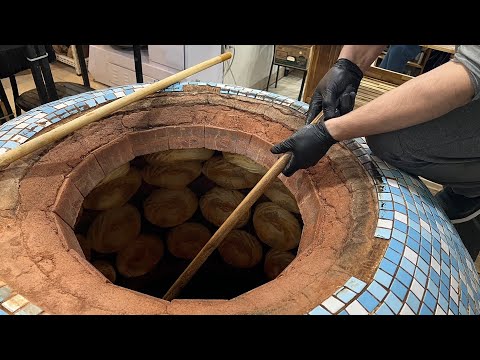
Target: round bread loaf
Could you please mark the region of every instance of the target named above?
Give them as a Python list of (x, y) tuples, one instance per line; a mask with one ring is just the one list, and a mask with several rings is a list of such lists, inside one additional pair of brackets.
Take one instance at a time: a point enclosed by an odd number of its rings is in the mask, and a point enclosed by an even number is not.
[[(203, 215), (208, 221), (217, 226), (221, 226), (228, 217), (231, 214), (244, 198), (243, 194), (236, 190), (231, 190), (215, 187), (200, 198), (200, 208)], [(240, 219), (235, 228), (240, 228), (247, 224), (251, 214), (250, 210)]]
[(225, 160), (232, 164), (240, 167), (250, 172), (257, 174), (264, 175), (269, 170), (263, 166), (257, 163), (251, 159), (243, 155), (227, 152), (223, 152), (223, 156)]
[(183, 161), (203, 161), (207, 160), (213, 156), (214, 150), (207, 149), (203, 148), (198, 148), (194, 149), (188, 149), (168, 150), (150, 154), (144, 156), (145, 160), (150, 164), (155, 165), (163, 165), (167, 163), (173, 163)]
[(115, 283), (116, 279), (116, 272), (112, 264), (104, 260), (97, 260), (92, 263), (92, 264), (95, 268), (103, 274), (110, 282)]
[(227, 161), (221, 156), (215, 156), (204, 163), (202, 171), (204, 175), (220, 186), (227, 189), (240, 189), (253, 188), (260, 179), (260, 175), (252, 173), (238, 166), (234, 165)]
[(96, 210), (105, 210), (121, 206), (127, 203), (132, 196), (137, 192), (142, 182), (140, 173), (134, 168), (130, 168), (127, 174), (113, 179), (94, 188), (87, 196), (84, 201), (83, 207), (87, 209)]
[(94, 250), (101, 253), (110, 253), (119, 251), (139, 235), (141, 226), (141, 217), (139, 211), (129, 203), (124, 206), (107, 210), (99, 214), (95, 219), (89, 229), (87, 235), (87, 239), (91, 244)]
[(144, 202), (144, 214), (149, 222), (160, 227), (173, 227), (182, 224), (192, 217), (198, 206), (198, 200), (195, 194), (188, 188), (185, 188), (180, 190), (164, 189), (159, 189), (152, 192)]
[(276, 278), (294, 259), (295, 255), (290, 252), (274, 249), (272, 248), (266, 253), (264, 265), (264, 271), (268, 279), (272, 280)]
[(198, 161), (184, 161), (162, 165), (147, 165), (142, 170), (142, 176), (145, 182), (149, 184), (164, 188), (173, 189), (183, 189), (201, 174), (202, 167), (202, 163)]
[(207, 227), (199, 223), (188, 222), (174, 228), (169, 231), (167, 239), (167, 248), (171, 254), (178, 258), (190, 260), (194, 258), (207, 242), (211, 238), (211, 234)]
[(253, 222), (256, 233), (259, 239), (270, 247), (280, 250), (289, 250), (295, 248), (299, 243), (301, 235), (301, 228), (297, 219), (289, 212), (273, 202), (266, 202), (258, 204), (256, 207), (253, 218)]
[(266, 197), (270, 199), (273, 202), (287, 210), (293, 213), (299, 214), (300, 212), (296, 201), (293, 195), (279, 179), (276, 179), (267, 189), (264, 193)]
[(108, 174), (103, 179), (96, 187), (100, 186), (113, 180), (117, 178), (125, 176), (130, 170), (130, 166), (131, 167), (129, 162), (127, 162), (114, 170)]
[(164, 253), (164, 245), (162, 240), (158, 236), (147, 234), (142, 234), (130, 243), (117, 254), (116, 265), (119, 273), (128, 278), (141, 276), (151, 271), (163, 257)]
[(234, 267), (241, 268), (250, 268), (255, 266), (262, 260), (263, 252), (262, 245), (256, 238), (256, 237), (243, 230), (232, 230), (223, 241), (218, 248), (220, 255), (224, 261)]

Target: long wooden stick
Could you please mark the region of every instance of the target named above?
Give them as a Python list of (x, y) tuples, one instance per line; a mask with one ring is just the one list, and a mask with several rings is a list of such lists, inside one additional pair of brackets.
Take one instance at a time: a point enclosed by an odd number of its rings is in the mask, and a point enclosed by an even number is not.
[[(238, 206), (230, 215), (196, 256), (175, 282), (170, 288), (162, 299), (170, 301), (175, 298), (188, 283), (201, 266), (219, 245), (235, 226), (238, 222), (249, 210), (253, 205), (262, 195), (267, 188), (282, 171), (290, 160), (291, 154), (287, 153), (279, 158), (275, 163), (248, 194)], [(312, 125), (323, 120), (323, 112), (321, 112), (312, 122)]]
[(232, 57), (232, 53), (227, 52), (205, 61), (152, 84), (122, 98), (116, 100), (79, 117), (78, 118), (49, 131), (48, 132), (26, 142), (18, 147), (0, 155), (0, 167), (7, 165), (39, 149), (44, 146), (61, 139), (84, 126), (111, 114), (116, 111), (151, 94), (163, 89), (207, 68), (222, 62)]

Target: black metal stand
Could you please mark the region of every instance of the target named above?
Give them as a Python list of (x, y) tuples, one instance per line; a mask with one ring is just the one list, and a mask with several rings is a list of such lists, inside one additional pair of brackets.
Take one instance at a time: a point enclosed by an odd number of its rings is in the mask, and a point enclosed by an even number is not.
[(140, 45), (133, 45), (134, 59), (135, 67), (136, 79), (137, 83), (143, 83), (143, 75), (142, 66), (141, 53), (141, 49)]
[(277, 88), (280, 69), (281, 66), (299, 70), (303, 72), (303, 76), (301, 85), (298, 97), (298, 101), (300, 101), (302, 96), (305, 83), (308, 70), (303, 68), (291, 66), (287, 66), (284, 64), (279, 63), (275, 61), (275, 51), (276, 47), (274, 45), (274, 52), (272, 62), (270, 69), (269, 75), (266, 88), (265, 90), (268, 91), (270, 85), (270, 81), (274, 65), (277, 65), (277, 70), (275, 82), (275, 88)]

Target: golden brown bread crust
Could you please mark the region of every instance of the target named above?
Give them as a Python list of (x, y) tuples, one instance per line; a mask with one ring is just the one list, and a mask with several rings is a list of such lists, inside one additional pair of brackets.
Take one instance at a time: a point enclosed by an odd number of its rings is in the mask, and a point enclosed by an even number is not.
[(119, 273), (126, 277), (136, 277), (141, 276), (151, 271), (163, 257), (164, 253), (164, 244), (160, 237), (149, 234), (141, 234), (118, 253), (116, 259), (116, 265)]
[(290, 250), (298, 246), (301, 236), (301, 228), (297, 219), (289, 212), (273, 202), (265, 202), (257, 205), (254, 212), (253, 221), (254, 227), (257, 235), (260, 240), (269, 246), (281, 250)]
[(253, 188), (260, 179), (260, 175), (252, 173), (239, 166), (234, 165), (227, 161), (221, 156), (215, 156), (204, 163), (202, 171), (205, 176), (223, 188), (236, 190), (241, 189)]
[(127, 203), (130, 199), (137, 191), (140, 188), (142, 181), (139, 171), (132, 167), (129, 170), (127, 174), (113, 179), (94, 188), (87, 196), (84, 201), (83, 207), (86, 209), (97, 210), (105, 210), (121, 206)]
[(124, 206), (107, 210), (99, 214), (95, 219), (89, 229), (87, 234), (87, 238), (91, 243), (93, 249), (98, 252), (103, 253), (109, 253), (116, 252), (120, 250), (137, 237), (140, 232), (141, 224), (141, 219), (140, 214), (136, 208), (129, 204), (124, 205)]
[[(215, 187), (200, 198), (200, 208), (203, 215), (208, 221), (217, 226), (221, 226), (228, 217), (236, 208), (244, 198), (243, 194), (236, 190), (231, 190)], [(247, 224), (251, 214), (250, 210), (240, 219), (235, 228), (240, 228)]]
[(154, 190), (147, 198), (144, 202), (144, 214), (149, 222), (160, 227), (173, 227), (182, 224), (192, 217), (198, 207), (198, 198), (188, 187), (180, 190), (162, 189)]
[(171, 164), (159, 165), (148, 165), (143, 168), (141, 172), (143, 178), (146, 183), (163, 188), (174, 189), (183, 189), (200, 175), (202, 170), (202, 163), (199, 161), (185, 161)]
[(155, 165), (161, 165), (169, 163), (175, 163), (181, 161), (203, 161), (207, 160), (213, 156), (214, 150), (207, 149), (203, 148), (199, 148), (195, 149), (188, 149), (168, 150), (150, 154), (144, 156), (145, 160), (150, 164)]
[(276, 278), (294, 259), (295, 255), (288, 251), (284, 251), (272, 248), (266, 253), (265, 258), (264, 267), (264, 271), (268, 279), (272, 280)]
[(190, 260), (194, 258), (211, 237), (211, 232), (203, 225), (199, 223), (187, 222), (176, 227), (170, 230), (167, 237), (167, 248), (171, 254), (178, 258)]
[(218, 248), (220, 255), (225, 262), (237, 268), (250, 268), (255, 266), (262, 260), (263, 254), (263, 249), (261, 244), (256, 237), (243, 230), (232, 230), (223, 241)]

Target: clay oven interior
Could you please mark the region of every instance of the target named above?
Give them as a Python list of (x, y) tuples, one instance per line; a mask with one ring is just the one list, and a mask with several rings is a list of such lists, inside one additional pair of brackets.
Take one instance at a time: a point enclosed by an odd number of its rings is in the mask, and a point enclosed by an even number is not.
[[(278, 277), (269, 282), (263, 275), (263, 258), (256, 269), (227, 269), (216, 254), (194, 278), (179, 299), (169, 302), (159, 299), (171, 284), (172, 275), (161, 286), (145, 285), (148, 279), (119, 279), (115, 286), (86, 260), (74, 231), (81, 231), (77, 220), (82, 218), (81, 209), (86, 197), (106, 176), (123, 164), (129, 163), (141, 169), (144, 155), (174, 149), (190, 149), (203, 148), (242, 155), (269, 169), (278, 157), (268, 151), (273, 144), (287, 137), (304, 122), (304, 116), (292, 109), (254, 99), (221, 95), (216, 88), (185, 86), (184, 92), (175, 94), (157, 94), (117, 112), (97, 123), (84, 127), (62, 141), (23, 160), (22, 164), (12, 164), (12, 169), (21, 168), (23, 173), (18, 182), (18, 201), (15, 206), (15, 222), (11, 226), (20, 229), (23, 249), (17, 250), (29, 260), (24, 265), (39, 275), (35, 284), (17, 278), (18, 287), (51, 313), (167, 313), (172, 314), (195, 313), (306, 313), (324, 300), (352, 276), (364, 279), (371, 278), (385, 250), (385, 243), (373, 236), (377, 218), (374, 185), (354, 154), (341, 144), (335, 145), (324, 159), (311, 169), (300, 171), (290, 178), (278, 177), (294, 196), (301, 213), (296, 216), (302, 227), (299, 245), (292, 250), (296, 257)], [(183, 265), (175, 267), (168, 265), (170, 255), (165, 247), (164, 263), (159, 262), (155, 271), (170, 271), (176, 275)], [(132, 202), (141, 201), (141, 195), (132, 198)], [(251, 222), (244, 228), (253, 233)], [(263, 254), (269, 249), (263, 244)]]

